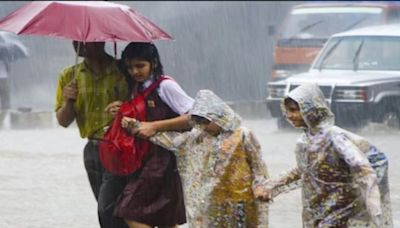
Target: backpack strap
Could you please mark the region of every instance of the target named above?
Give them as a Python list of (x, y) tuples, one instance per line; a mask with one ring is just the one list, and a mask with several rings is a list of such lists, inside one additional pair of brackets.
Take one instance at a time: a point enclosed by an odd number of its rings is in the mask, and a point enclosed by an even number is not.
[(167, 76), (161, 76), (158, 80), (154, 82), (147, 88), (142, 92), (143, 97), (147, 97), (161, 82), (161, 81), (169, 79), (170, 80), (171, 80), (173, 79)]

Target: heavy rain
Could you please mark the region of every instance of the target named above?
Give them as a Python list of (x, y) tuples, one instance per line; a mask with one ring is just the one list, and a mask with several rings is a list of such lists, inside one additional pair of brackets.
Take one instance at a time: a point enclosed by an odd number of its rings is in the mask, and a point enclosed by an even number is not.
[[(270, 177), (276, 177), (289, 168), (296, 165), (294, 147), (301, 132), (288, 126), (272, 115), (266, 104), (266, 99), (269, 95), (268, 82), (277, 81), (275, 77), (279, 70), (274, 62), (274, 48), (278, 43), (277, 37), (292, 7), (305, 2), (299, 1), (227, 1), (219, 2), (153, 1), (149, 2), (139, 1), (115, 1), (115, 3), (128, 5), (141, 13), (173, 36), (174, 41), (154, 41), (159, 50), (165, 73), (172, 76), (190, 96), (194, 97), (199, 89), (208, 89), (213, 91), (232, 106), (244, 119), (243, 124), (254, 132), (261, 145), (262, 157), (267, 165)], [(29, 49), (27, 56), (11, 61), (9, 73), (10, 105), (9, 109), (0, 113), (0, 203), (0, 227), (15, 228), (25, 227), (40, 228), (54, 227), (91, 228), (99, 227), (97, 215), (97, 203), (92, 194), (83, 162), (83, 149), (87, 141), (79, 137), (79, 131), (75, 123), (67, 129), (59, 126), (55, 117), (54, 107), (57, 82), (60, 71), (66, 67), (74, 64), (75, 56), (71, 40), (61, 38), (27, 35), (18, 35), (19, 40)], [(400, 227), (400, 175), (395, 169), (400, 163), (400, 157), (398, 153), (400, 132), (398, 127), (388, 126), (383, 123), (368, 123), (349, 129), (366, 138), (385, 153), (389, 160), (389, 182), (394, 227)], [(300, 189), (278, 196), (269, 206), (269, 228), (291, 228), (302, 227), (302, 206)], [(2, 1), (0, 5), (0, 20), (30, 1)], [(368, 26), (366, 19), (357, 18), (345, 27)], [(315, 21), (315, 25), (299, 24), (296, 31), (309, 30), (301, 26), (309, 26), (318, 31), (317, 25), (322, 22)], [(118, 59), (128, 42), (117, 42), (117, 55)], [(106, 42), (106, 51), (113, 56), (113, 43)], [(288, 34), (290, 41), (297, 34)], [(397, 122), (400, 112), (397, 108)], [(385, 103), (391, 107), (393, 103)]]

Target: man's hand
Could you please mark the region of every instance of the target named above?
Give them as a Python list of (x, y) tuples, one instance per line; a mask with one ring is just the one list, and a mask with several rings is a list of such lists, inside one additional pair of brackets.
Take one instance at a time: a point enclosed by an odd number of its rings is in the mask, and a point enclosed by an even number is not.
[(77, 98), (79, 92), (78, 89), (77, 85), (76, 80), (73, 80), (67, 84), (63, 89), (63, 98), (64, 102), (71, 100), (75, 101)]
[(74, 120), (76, 116), (76, 114), (74, 108), (74, 103), (76, 100), (78, 96), (78, 90), (76, 80), (73, 80), (70, 82), (64, 87), (62, 92), (63, 102), (62, 107), (57, 110), (56, 115), (57, 120), (60, 125), (64, 127), (68, 127)]
[(111, 103), (106, 106), (105, 111), (109, 113), (113, 116), (115, 116), (118, 112), (122, 103), (122, 101), (115, 101)]

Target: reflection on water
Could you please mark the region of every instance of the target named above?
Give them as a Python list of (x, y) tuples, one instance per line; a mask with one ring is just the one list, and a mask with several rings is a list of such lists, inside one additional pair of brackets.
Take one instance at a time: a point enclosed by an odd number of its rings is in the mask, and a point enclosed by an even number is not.
[[(19, 130), (5, 129), (0, 130), (0, 206), (0, 221), (1, 227), (14, 228), (28, 227), (33, 228), (67, 227), (72, 228), (98, 228), (96, 203), (89, 186), (82, 160), (82, 150), (86, 140), (79, 139), (79, 134), (76, 128), (64, 129), (60, 127), (55, 128)], [(295, 164), (293, 150), (299, 131), (277, 131), (274, 120), (251, 120), (244, 121), (244, 125), (252, 129), (260, 141), (263, 151), (263, 157), (267, 164), (271, 176), (276, 176), (291, 166)], [(372, 125), (358, 132), (369, 139), (386, 153), (390, 160), (390, 180), (391, 194), (395, 227), (400, 225), (400, 173), (393, 168), (400, 166), (400, 155), (396, 148), (400, 148), (400, 132), (396, 130), (391, 130), (379, 125)], [(279, 196), (270, 207), (270, 228), (301, 228), (301, 211), (300, 192), (297, 190), (288, 194)]]

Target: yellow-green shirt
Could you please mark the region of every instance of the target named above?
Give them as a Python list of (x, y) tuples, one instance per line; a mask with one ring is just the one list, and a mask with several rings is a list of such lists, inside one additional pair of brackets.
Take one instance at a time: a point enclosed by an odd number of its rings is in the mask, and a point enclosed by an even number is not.
[[(76, 121), (82, 138), (100, 138), (104, 133), (104, 127), (111, 123), (113, 117), (103, 110), (110, 103), (117, 100), (125, 101), (129, 98), (128, 91), (128, 86), (122, 74), (118, 69), (115, 60), (112, 60), (107, 67), (106, 72), (99, 75), (97, 75), (87, 67), (84, 62), (77, 64), (77, 74), (76, 78), (78, 90), (78, 96), (74, 104), (74, 108), (76, 113)], [(62, 92), (65, 85), (67, 85), (73, 78), (74, 65), (66, 68), (60, 73), (58, 83), (56, 94), (56, 98), (55, 111), (62, 107), (63, 101)]]

